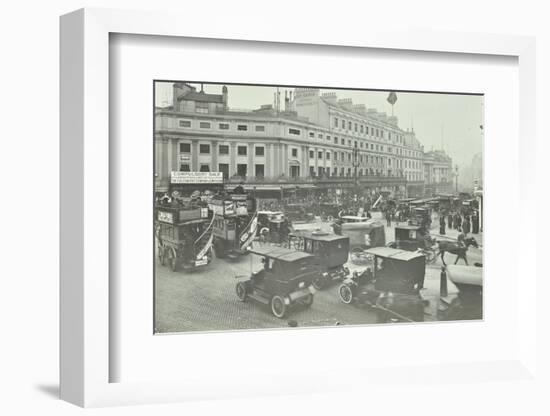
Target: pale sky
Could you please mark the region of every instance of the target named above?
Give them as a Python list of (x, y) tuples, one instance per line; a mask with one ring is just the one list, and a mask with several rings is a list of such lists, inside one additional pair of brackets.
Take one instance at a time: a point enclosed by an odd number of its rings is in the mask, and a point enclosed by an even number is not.
[[(398, 125), (405, 130), (413, 125), (417, 137), (424, 146), (426, 151), (443, 148), (453, 159), (453, 164), (458, 164), (460, 169), (470, 164), (474, 155), (482, 151), (482, 131), (479, 126), (483, 124), (483, 97), (470, 95), (397, 92), (397, 101), (394, 107), (394, 113), (398, 118)], [(272, 104), (276, 87), (228, 85), (228, 104), (231, 109), (255, 109), (264, 104)], [(338, 98), (352, 98), (354, 104), (364, 104), (368, 108), (373, 108), (391, 115), (391, 106), (386, 100), (389, 91), (372, 91), (321, 89), (321, 92), (336, 92)], [(171, 105), (172, 95), (172, 83), (156, 83), (156, 106)], [(205, 84), (203, 89), (208, 93), (221, 94), (222, 84)], [(280, 87), (281, 95), (281, 106), (284, 106), (284, 89), (293, 91), (294, 87)], [(191, 84), (199, 90), (201, 84)]]

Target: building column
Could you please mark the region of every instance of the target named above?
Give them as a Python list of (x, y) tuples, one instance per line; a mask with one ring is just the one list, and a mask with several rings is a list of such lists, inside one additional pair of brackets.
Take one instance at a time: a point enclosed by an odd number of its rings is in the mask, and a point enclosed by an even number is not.
[(159, 139), (158, 156), (159, 163), (157, 169), (157, 171), (160, 177), (166, 178), (169, 176), (168, 169), (167, 151), (168, 141), (166, 138), (163, 137)]
[(274, 146), (273, 157), (273, 164), (272, 175), (276, 177), (280, 176), (279, 161), (279, 151), (280, 143), (274, 143), (273, 148)]
[(255, 175), (254, 162), (254, 144), (249, 142), (248, 147), (248, 158), (247, 166), (248, 164), (247, 172), (247, 176), (250, 177), (254, 177)]
[(210, 171), (213, 172), (217, 172), (218, 170), (218, 141), (216, 140), (212, 140), (211, 143), (211, 166)]
[(272, 172), (271, 150), (271, 143), (267, 143), (265, 147), (265, 158), (264, 173), (266, 177), (269, 177), (274, 176)]
[(283, 152), (284, 146), (281, 142), (279, 145), (279, 162), (278, 164), (279, 174), (281, 174), (285, 173), (284, 164), (284, 154)]
[(285, 144), (284, 147), (284, 168), (285, 176), (289, 176), (289, 165), (288, 148), (288, 144)]
[(172, 171), (179, 170), (177, 165), (178, 153), (177, 144), (178, 146), (178, 140), (174, 138), (167, 138), (167, 162), (168, 176), (170, 176)]
[(230, 146), (230, 158), (229, 175), (230, 177), (235, 174), (237, 173), (236, 164), (236, 143), (231, 141)]
[(318, 168), (319, 164), (318, 157), (318, 150), (319, 150), (316, 146), (314, 149), (314, 161), (315, 171), (315, 175), (318, 175)]
[(199, 171), (199, 167), (198, 160), (199, 151), (198, 140), (193, 138), (191, 148), (192, 148), (191, 157), (191, 171)]
[(309, 160), (308, 162), (309, 155), (309, 151), (308, 146), (304, 145), (301, 146), (302, 156), (302, 169), (301, 176), (305, 178), (309, 175)]

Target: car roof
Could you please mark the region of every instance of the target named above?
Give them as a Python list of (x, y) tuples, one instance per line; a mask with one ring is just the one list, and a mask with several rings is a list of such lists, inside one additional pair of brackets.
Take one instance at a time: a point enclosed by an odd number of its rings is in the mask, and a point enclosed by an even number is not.
[(314, 240), (325, 241), (348, 240), (349, 240), (349, 237), (345, 236), (343, 236), (331, 233), (317, 233), (314, 231), (302, 231), (300, 232), (295, 234), (301, 237), (308, 238)]
[(411, 251), (389, 248), (391, 247), (375, 247), (365, 250), (366, 253), (382, 257), (394, 259), (398, 260), (407, 261), (424, 256), (423, 254)]
[(368, 230), (378, 228), (382, 228), (385, 226), (381, 222), (375, 219), (373, 221), (372, 219), (367, 221), (353, 222), (346, 222), (341, 224), (342, 230)]
[(249, 250), (249, 252), (255, 254), (287, 262), (291, 262), (305, 258), (312, 258), (315, 257), (311, 255), (302, 251), (290, 250), (285, 248), (279, 247), (258, 247)]
[(265, 210), (262, 210), (258, 211), (258, 214), (272, 215), (279, 214), (283, 214), (283, 212), (281, 211), (275, 211)]
[(415, 230), (419, 230), (421, 227), (417, 225), (398, 225), (400, 226), (395, 226), (395, 229)]
[(367, 222), (369, 219), (368, 217), (349, 215), (344, 215), (346, 216), (342, 216), (341, 219), (348, 219), (359, 220), (363, 222)]

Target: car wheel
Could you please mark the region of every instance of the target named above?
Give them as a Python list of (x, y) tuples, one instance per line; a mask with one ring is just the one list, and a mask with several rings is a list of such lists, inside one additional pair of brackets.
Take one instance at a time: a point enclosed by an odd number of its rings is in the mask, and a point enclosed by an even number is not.
[(316, 277), (312, 282), (313, 287), (317, 290), (322, 290), (325, 286), (326, 283), (323, 277)]
[(245, 302), (247, 297), (247, 292), (245, 284), (242, 282), (238, 282), (236, 286), (236, 293), (238, 298), (241, 302)]
[(274, 316), (278, 318), (282, 318), (285, 316), (286, 310), (286, 306), (284, 300), (281, 296), (277, 295), (273, 296), (270, 303), (271, 303), (271, 309)]
[(339, 295), (342, 302), (346, 304), (350, 304), (352, 302), (353, 298), (353, 293), (351, 288), (346, 284), (342, 284), (339, 288)]
[(300, 304), (306, 307), (310, 307), (312, 305), (314, 298), (313, 294), (308, 294), (308, 295), (300, 300)]

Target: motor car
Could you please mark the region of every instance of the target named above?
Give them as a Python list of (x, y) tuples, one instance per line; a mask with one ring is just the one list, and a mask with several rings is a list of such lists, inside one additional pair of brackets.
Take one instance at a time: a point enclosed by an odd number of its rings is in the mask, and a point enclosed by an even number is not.
[(425, 269), (425, 256), (419, 253), (385, 247), (376, 247), (365, 251), (374, 257), (372, 268), (368, 267), (360, 273), (356, 271), (339, 286), (338, 293), (341, 301), (346, 304), (354, 303), (367, 306), (377, 311), (378, 322), (415, 322), (424, 321), (424, 311), (429, 302), (421, 296), (421, 291), (424, 287)]
[(297, 306), (310, 307), (313, 302), (315, 291), (312, 283), (319, 273), (319, 268), (313, 255), (304, 252), (273, 246), (265, 246), (248, 250), (250, 254), (261, 257), (261, 268), (252, 272), (248, 280), (240, 281), (236, 284), (236, 293), (239, 300), (243, 302), (253, 300), (269, 307), (273, 315), (278, 318), (284, 318), (291, 309)]
[(288, 237), (289, 231), (289, 222), (286, 220), (282, 211), (258, 211), (258, 233), (265, 238), (265, 241), (278, 244), (283, 242)]
[(348, 260), (350, 250), (349, 237), (333, 234), (319, 230), (312, 231), (304, 231), (292, 233), (288, 238), (303, 240), (294, 246), (305, 252), (315, 256), (316, 262), (320, 269), (320, 273), (313, 281), (313, 285), (317, 290), (321, 290), (332, 282), (341, 281), (349, 275), (349, 270), (345, 265)]
[(385, 229), (383, 223), (377, 220), (370, 219), (366, 217), (348, 216), (343, 216), (333, 224), (333, 229), (335, 234), (349, 237), (350, 241), (350, 249), (353, 250), (358, 249), (362, 250), (373, 247), (382, 246), (386, 245), (385, 234)]
[(397, 225), (394, 230), (395, 236), (395, 240), (387, 244), (388, 247), (410, 251), (421, 251), (426, 257), (426, 262), (430, 264), (436, 261), (436, 251), (434, 248), (435, 240), (431, 238), (429, 234), (427, 234), (424, 227), (416, 225)]

